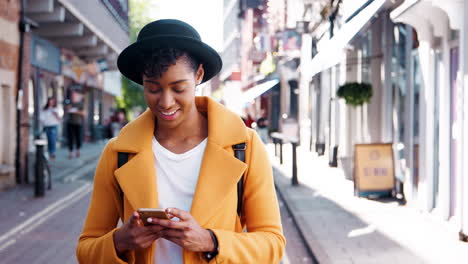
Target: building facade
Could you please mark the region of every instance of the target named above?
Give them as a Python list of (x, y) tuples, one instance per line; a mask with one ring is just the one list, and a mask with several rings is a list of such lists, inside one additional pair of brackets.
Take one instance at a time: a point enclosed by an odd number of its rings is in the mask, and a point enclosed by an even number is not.
[[(392, 143), (397, 193), (416, 209), (430, 214), (457, 227), (465, 237), (468, 231), (468, 134), (468, 76), (467, 34), (468, 30), (468, 4), (460, 0), (443, 1), (429, 0), (392, 1), (380, 0), (326, 1), (290, 0), (285, 1), (263, 1), (258, 5), (248, 7), (249, 1), (225, 1), (225, 7), (236, 8), (237, 16), (228, 20), (229, 12), (225, 12), (225, 43), (231, 44), (234, 38), (237, 42), (229, 49), (226, 45), (223, 59), (227, 65), (221, 79), (231, 98), (248, 97), (248, 102), (227, 105), (237, 107), (242, 115), (248, 109), (263, 109), (258, 105), (267, 105), (272, 129), (300, 139), (301, 146), (328, 157), (330, 166), (342, 167), (348, 180), (353, 178), (354, 145), (362, 143)], [(350, 106), (336, 94), (339, 87), (350, 82), (369, 83), (374, 91), (370, 102), (359, 106)], [(262, 65), (267, 65), (269, 51), (276, 66), (273, 75), (262, 75)], [(262, 39), (269, 39), (270, 49), (258, 49)], [(263, 86), (276, 77), (279, 83), (269, 87)], [(257, 64), (253, 55), (266, 54)], [(234, 75), (235, 89), (225, 85), (230, 84)], [(228, 21), (235, 21), (233, 28)], [(230, 65), (232, 60), (235, 70)]]
[[(21, 82), (18, 87), (20, 96), (19, 126), (16, 132), (18, 137), (17, 162), (16, 183), (27, 183), (33, 180), (34, 151), (35, 153), (34, 139), (41, 137), (42, 129), (40, 121), (41, 111), (49, 97), (57, 99), (59, 111), (66, 123), (67, 110), (70, 105), (78, 106), (84, 110), (83, 139), (88, 141), (102, 138), (103, 131), (102, 126), (105, 118), (104, 113), (114, 106), (114, 97), (120, 93), (104, 89), (106, 80), (115, 84), (115, 80), (109, 79), (114, 75), (104, 75), (104, 72), (116, 71), (116, 58), (120, 51), (127, 45), (129, 40), (128, 25), (128, 1), (106, 0), (87, 0), (83, 1), (69, 0), (45, 0), (33, 1), (27, 0), (22, 2), (22, 21), (26, 29), (23, 33)], [(63, 123), (59, 128), (59, 144), (63, 147), (66, 143), (66, 130)], [(120, 84), (115, 89), (120, 89)]]
[[(465, 28), (464, 14), (466, 7), (463, 1), (408, 1), (392, 2), (381, 0), (367, 1), (343, 1), (335, 22), (325, 21), (327, 31), (321, 32), (319, 27), (310, 35), (317, 40), (317, 52), (310, 61), (305, 63), (310, 66), (300, 72), (312, 86), (310, 95), (311, 109), (311, 142), (316, 145), (323, 145), (332, 165), (340, 165), (345, 171), (348, 178), (352, 179), (354, 145), (360, 143), (392, 143), (394, 151), (394, 164), (399, 190), (413, 208), (430, 213), (441, 219), (449, 221), (466, 234), (468, 213), (466, 201), (467, 181), (466, 129), (465, 56)], [(343, 99), (339, 99), (336, 94), (339, 86), (349, 82), (370, 83), (374, 91), (371, 102), (358, 107), (346, 105)]]
[[(0, 1), (0, 27), (2, 31), (0, 35), (0, 105), (1, 109), (0, 114), (0, 189), (7, 188), (15, 184), (15, 152), (16, 132), (17, 122), (16, 124), (17, 107), (16, 102), (19, 64), (21, 39), (18, 25), (20, 20), (20, 1)], [(20, 104), (18, 107), (22, 107)]]
[(238, 100), (233, 100), (233, 98), (238, 98), (240, 95), (242, 83), (241, 82), (241, 26), (240, 9), (241, 1), (237, 0), (224, 0), (223, 13), (223, 47), (221, 53), (223, 63), (223, 67), (219, 76), (220, 87), (214, 94), (215, 98), (240, 115), (242, 106), (241, 107)]

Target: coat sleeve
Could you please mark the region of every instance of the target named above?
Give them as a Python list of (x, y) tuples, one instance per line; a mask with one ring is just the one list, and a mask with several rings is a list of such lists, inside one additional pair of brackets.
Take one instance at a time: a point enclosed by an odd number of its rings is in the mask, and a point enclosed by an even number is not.
[(238, 233), (231, 231), (216, 229), (213, 230), (218, 239), (219, 249), (219, 253), (216, 258), (221, 262), (232, 263), (279, 263), (283, 255), (286, 242), (282, 229), (281, 220), (274, 184), (271, 165), (264, 146), (257, 134), (251, 130), (251, 152), (246, 154), (249, 167), (245, 177), (244, 192), (244, 207), (245, 221), (248, 232)]
[[(94, 188), (84, 227), (80, 236), (76, 252), (79, 263), (127, 263), (118, 257), (115, 250), (113, 239), (113, 235), (117, 228), (116, 228), (119, 217), (120, 198), (116, 181), (113, 172), (116, 168), (116, 154), (112, 149), (113, 139), (106, 146), (96, 168), (94, 179)], [(133, 262), (130, 255), (126, 257), (129, 263)]]

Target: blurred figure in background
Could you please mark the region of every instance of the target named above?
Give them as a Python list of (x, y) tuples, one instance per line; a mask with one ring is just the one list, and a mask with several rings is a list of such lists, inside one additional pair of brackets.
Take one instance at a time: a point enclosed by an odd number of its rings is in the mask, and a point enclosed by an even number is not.
[(58, 125), (60, 124), (61, 120), (56, 107), (57, 103), (55, 98), (49, 97), (41, 115), (41, 121), (45, 132), (47, 137), (48, 145), (48, 150), (49, 156), (51, 160), (55, 159), (56, 143), (58, 131)]
[(112, 137), (116, 137), (119, 133), (120, 131), (128, 122), (126, 115), (126, 113), (124, 109), (118, 109), (111, 118), (110, 128), (111, 128)]
[(246, 118), (243, 118), (244, 122), (247, 127), (252, 128), (252, 123), (256, 122), (255, 121), (250, 114), (249, 115), (248, 113)]
[(83, 106), (80, 104), (72, 104), (68, 106), (67, 116), (66, 120), (67, 134), (67, 139), (69, 150), (69, 159), (73, 158), (73, 150), (76, 149), (76, 157), (80, 157), (80, 150), (82, 143), (82, 132), (83, 128), (84, 116)]
[(264, 144), (267, 144), (269, 140), (268, 127), (268, 121), (263, 117), (262, 117), (258, 119), (256, 123), (257, 126), (256, 127), (257, 132)]

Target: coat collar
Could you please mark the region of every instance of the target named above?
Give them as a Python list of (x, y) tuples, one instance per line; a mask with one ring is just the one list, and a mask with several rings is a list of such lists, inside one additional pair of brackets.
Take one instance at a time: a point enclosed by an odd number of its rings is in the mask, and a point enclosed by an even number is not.
[[(232, 153), (231, 146), (239, 143), (248, 142), (248, 133), (242, 120), (236, 115), (208, 97), (196, 97), (197, 110), (208, 117), (208, 141), (204, 155), (197, 185), (192, 203), (191, 213), (201, 226), (206, 224), (210, 217), (218, 210), (225, 198), (236, 189), (236, 184), (246, 169), (246, 164), (236, 159)], [(118, 137), (114, 146), (115, 151), (135, 153), (136, 155), (123, 166), (115, 171), (115, 175), (126, 197), (134, 209), (143, 208), (158, 208), (158, 199), (155, 175), (154, 157), (152, 150), (152, 141), (154, 126), (154, 117), (151, 111), (147, 110), (138, 118), (123, 128)]]
[[(248, 135), (242, 120), (235, 114), (209, 97), (196, 97), (195, 100), (198, 111), (208, 116), (208, 141), (223, 147), (231, 146), (240, 143), (244, 142), (248, 139)], [(148, 109), (141, 115), (122, 129), (116, 141), (115, 148), (119, 151), (124, 152), (137, 153), (149, 148), (151, 149), (151, 144), (154, 128), (155, 118), (151, 111)]]

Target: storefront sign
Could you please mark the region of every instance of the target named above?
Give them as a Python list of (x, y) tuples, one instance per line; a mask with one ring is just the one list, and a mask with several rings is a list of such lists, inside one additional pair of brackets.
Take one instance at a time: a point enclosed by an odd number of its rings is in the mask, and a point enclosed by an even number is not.
[(34, 35), (31, 35), (31, 64), (36, 67), (46, 70), (50, 72), (60, 74), (61, 72), (60, 49), (59, 49), (51, 43), (45, 40)]
[(61, 60), (62, 70), (62, 75), (73, 80), (74, 82), (91, 87), (98, 88), (102, 88), (103, 84), (103, 77), (101, 73), (101, 69), (99, 63), (94, 61), (87, 63), (81, 60), (71, 52), (65, 49), (62, 49), (62, 56)]
[(362, 192), (384, 191), (388, 191), (393, 189), (395, 185), (394, 168), (392, 144), (355, 144), (354, 171), (354, 182), (357, 191)]

